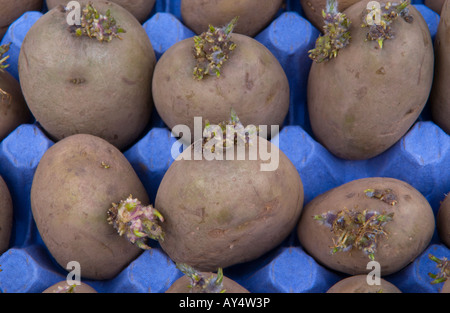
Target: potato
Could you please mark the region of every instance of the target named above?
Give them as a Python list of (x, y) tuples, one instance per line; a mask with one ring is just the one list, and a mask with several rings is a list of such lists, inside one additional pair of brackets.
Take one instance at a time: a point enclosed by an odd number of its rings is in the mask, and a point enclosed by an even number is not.
[(4, 36), (10, 25), (23, 14), (28, 11), (40, 11), (43, 4), (43, 0), (13, 0), (15, 1), (7, 0), (0, 0), (1, 13), (0, 16), (0, 40)]
[(124, 237), (120, 237), (112, 226), (107, 222), (108, 212), (112, 205), (131, 194), (148, 203), (148, 196), (144, 187), (128, 161), (118, 149), (101, 138), (87, 134), (76, 134), (68, 137), (56, 143), (45, 152), (38, 165), (33, 179), (30, 198), (33, 216), (40, 234), (50, 253), (64, 269), (70, 261), (80, 262), (81, 276), (98, 280), (111, 279), (140, 254), (141, 250), (130, 243)]
[(277, 12), (281, 7), (283, 0), (261, 0), (257, 1), (251, 0), (181, 0), (181, 14), (183, 23), (197, 34), (201, 33), (207, 29), (209, 25), (222, 26), (226, 24), (235, 17), (239, 15), (239, 22), (235, 29), (236, 33), (242, 34), (253, 37), (271, 22)]
[(430, 93), (433, 77), (433, 46), (427, 25), (420, 13), (412, 5), (408, 6), (413, 21), (409, 23), (399, 16), (391, 25), (395, 35), (394, 39), (385, 39), (381, 49), (378, 41), (366, 40), (368, 28), (362, 26), (362, 14), (368, 2), (364, 0), (351, 6), (344, 12), (352, 22), (349, 29), (351, 37), (350, 42), (345, 48), (338, 50), (337, 57), (323, 62), (313, 62), (308, 79), (307, 100), (312, 130), (315, 138), (337, 157), (352, 160), (368, 159), (378, 155), (392, 146), (405, 134), (416, 120), (424, 107)]
[[(98, 38), (90, 38), (86, 35), (79, 37), (72, 33), (67, 23), (66, 14), (58, 7), (53, 9), (40, 18), (30, 29), (24, 38), (19, 57), (19, 77), (24, 96), (29, 107), (36, 119), (47, 132), (52, 139), (56, 141), (74, 134), (87, 133), (103, 138), (120, 149), (124, 149), (133, 143), (148, 125), (152, 107), (151, 82), (155, 61), (155, 55), (149, 39), (141, 24), (126, 10), (114, 3), (102, 0), (95, 2), (95, 8), (104, 15), (109, 10), (119, 26), (126, 30), (126, 34), (119, 33), (122, 40), (113, 37), (109, 43), (104, 36), (102, 43)], [(87, 1), (80, 1), (83, 9)]]
[(3, 179), (0, 175), (0, 255), (6, 251), (9, 247), (12, 228), (13, 218), (13, 205), (11, 196), (8, 187)]
[(425, 0), (424, 3), (427, 6), (437, 13), (440, 14), (445, 1), (446, 0)]
[[(110, 2), (118, 4), (126, 9), (135, 16), (137, 20), (141, 23), (145, 22), (154, 6), (156, 0), (114, 0)], [(69, 0), (46, 0), (47, 7), (50, 10), (59, 5), (67, 5), (69, 2)]]
[(97, 293), (97, 291), (93, 288), (87, 284), (82, 282), (81, 283), (80, 285), (69, 285), (65, 280), (57, 283), (49, 287), (42, 292), (43, 293)]
[(444, 284), (441, 290), (441, 293), (450, 293), (450, 280), (447, 280)]
[(402, 293), (396, 286), (382, 278), (380, 278), (380, 285), (376, 284), (370, 285), (367, 281), (367, 275), (355, 275), (343, 279), (339, 281), (330, 288), (326, 293)]
[(256, 160), (249, 159), (250, 147), (246, 148), (244, 156), (239, 148), (234, 149), (234, 161), (225, 155), (227, 150), (221, 151), (222, 159), (208, 159), (205, 154), (196, 157), (195, 143), (181, 153), (177, 159), (173, 162), (164, 176), (158, 189), (154, 206), (164, 216), (163, 230), (165, 234), (164, 241), (160, 242), (162, 248), (174, 262), (187, 264), (201, 271), (207, 272), (256, 259), (278, 245), (293, 231), (302, 209), (304, 197), (302, 181), (295, 167), (282, 151), (260, 136), (254, 148), (265, 144), (273, 157), (279, 160), (270, 170), (262, 170), (261, 166), (270, 162), (262, 160), (262, 154), (258, 152)]
[[(223, 275), (223, 272), (220, 268), (217, 273), (207, 272), (199, 272), (191, 267), (183, 264), (181, 270), (185, 275), (176, 280), (164, 293), (249, 293), (249, 291), (233, 280)], [(176, 266), (180, 268), (178, 264)]]
[(19, 82), (10, 74), (5, 70), (0, 70), (0, 142), (15, 129), (20, 125), (31, 121), (31, 115), (22, 93)]
[(398, 271), (414, 260), (429, 244), (435, 229), (435, 220), (431, 206), (421, 193), (407, 183), (394, 178), (380, 177), (370, 177), (354, 180), (334, 188), (316, 197), (305, 206), (301, 216), (297, 231), (301, 246), (315, 259), (329, 268), (351, 275), (368, 274), (368, 263), (373, 260), (380, 264), (381, 277)]
[[(311, 23), (314, 27), (315, 26), (318, 30), (323, 31), (324, 22), (323, 20), (322, 11), (325, 10), (327, 0), (300, 0), (301, 6), (306, 17)], [(338, 10), (342, 12), (350, 6), (361, 0), (338, 0)]]
[(450, 134), (450, 94), (448, 87), (450, 84), (450, 3), (447, 1), (442, 8), (442, 10), (439, 24), (435, 39), (435, 70), (434, 79), (429, 101), (432, 115), (432, 120), (447, 133)]
[(447, 195), (440, 205), (436, 219), (436, 225), (438, 233), (440, 239), (446, 246), (450, 248), (450, 197)]
[[(195, 293), (189, 286), (191, 283), (190, 279), (186, 276), (183, 276), (173, 283), (165, 293), (191, 293), (191, 292)], [(225, 291), (225, 293), (249, 293), (249, 291), (243, 287), (233, 280), (225, 276), (223, 278), (223, 288)], [(211, 272), (204, 272), (200, 273), (207, 277), (212, 276), (216, 277), (218, 275)]]
[(160, 58), (155, 68), (152, 90), (155, 107), (163, 121), (171, 129), (177, 125), (187, 125), (193, 135), (194, 129), (194, 117), (203, 117), (203, 123), (207, 120), (214, 125), (228, 119), (231, 107), (235, 110), (244, 125), (282, 125), (289, 108), (289, 85), (286, 74), (278, 61), (269, 50), (253, 38), (239, 34), (231, 34), (231, 41), (236, 44), (236, 48), (232, 51), (220, 70), (220, 76), (205, 76), (201, 80), (193, 78), (193, 72), (196, 65), (196, 60), (192, 54), (195, 39), (189, 38), (178, 42), (169, 48)]

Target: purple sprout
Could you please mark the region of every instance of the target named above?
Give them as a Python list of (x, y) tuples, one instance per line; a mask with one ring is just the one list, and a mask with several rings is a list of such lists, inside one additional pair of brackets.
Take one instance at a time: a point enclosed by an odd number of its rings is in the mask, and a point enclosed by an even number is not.
[(151, 249), (146, 243), (148, 239), (160, 241), (164, 240), (164, 233), (159, 223), (164, 221), (163, 216), (151, 205), (145, 206), (137, 199), (133, 199), (131, 195), (125, 200), (121, 200), (119, 204), (113, 203), (112, 207), (108, 210), (108, 222), (116, 229), (120, 236), (125, 235), (130, 242), (145, 250)]

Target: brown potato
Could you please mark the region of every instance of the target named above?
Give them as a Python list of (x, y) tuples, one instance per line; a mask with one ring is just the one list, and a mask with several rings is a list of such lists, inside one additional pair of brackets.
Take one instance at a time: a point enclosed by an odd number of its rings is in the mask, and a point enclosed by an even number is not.
[[(137, 20), (141, 23), (145, 22), (154, 6), (156, 0), (113, 0), (111, 1), (123, 7), (135, 16)], [(66, 5), (70, 0), (46, 0), (47, 7), (50, 10), (59, 5)]]
[(402, 293), (396, 286), (381, 277), (379, 286), (378, 284), (371, 285), (367, 283), (367, 275), (354, 275), (341, 280), (331, 287), (326, 293)]
[(79, 285), (72, 286), (68, 285), (67, 281), (64, 280), (57, 283), (49, 287), (42, 292), (43, 293), (97, 293), (97, 291), (86, 283), (81, 282), (81, 284)]
[(3, 37), (7, 30), (10, 25), (23, 14), (28, 11), (40, 11), (43, 4), (43, 0), (13, 0), (15, 1), (7, 0), (0, 0), (1, 13), (0, 16), (0, 39)]
[[(324, 22), (323, 21), (322, 11), (325, 9), (327, 0), (300, 0), (301, 5), (304, 13), (306, 17), (311, 23), (314, 27), (315, 26), (318, 30), (323, 31)], [(338, 10), (342, 12), (350, 6), (361, 0), (338, 0)]]
[(450, 248), (450, 197), (447, 195), (440, 205), (436, 219), (436, 225), (438, 233), (440, 239), (446, 246)]
[(289, 85), (287, 77), (279, 62), (267, 48), (253, 38), (239, 34), (232, 34), (231, 39), (237, 46), (231, 53), (229, 58), (222, 67), (220, 77), (210, 76), (205, 77), (201, 80), (194, 79), (193, 72), (196, 62), (192, 54), (194, 43), (193, 38), (186, 39), (175, 44), (166, 51), (159, 60), (155, 68), (152, 91), (155, 106), (162, 119), (170, 129), (177, 125), (186, 125), (190, 128), (192, 136), (194, 131), (194, 117), (203, 117), (203, 127), (206, 120), (213, 124), (228, 120), (231, 108), (235, 109), (243, 125), (282, 125), (289, 108)]
[(260, 0), (256, 1), (252, 0), (181, 0), (181, 14), (183, 23), (197, 34), (199, 34), (206, 30), (210, 24), (216, 26), (222, 26), (226, 24), (235, 17), (239, 15), (239, 20), (235, 29), (235, 33), (243, 34), (248, 36), (253, 37), (271, 22), (277, 12), (281, 7), (283, 0)]
[(446, 0), (425, 0), (424, 3), (427, 6), (437, 13), (440, 14), (445, 1)]
[(31, 121), (31, 115), (22, 93), (19, 82), (10, 74), (6, 70), (2, 71), (0, 69), (0, 142), (15, 129), (20, 125)]
[(361, 27), (362, 14), (369, 0), (363, 0), (351, 6), (344, 12), (352, 22), (350, 27), (351, 39), (349, 44), (338, 52), (337, 57), (321, 63), (313, 62), (309, 75), (307, 96), (309, 116), (315, 138), (332, 153), (340, 158), (353, 160), (370, 158), (380, 154), (396, 143), (408, 130), (417, 119), (426, 103), (430, 92), (433, 78), (433, 46), (427, 25), (422, 16), (412, 5), (408, 8), (414, 20), (410, 24), (400, 17), (392, 23), (392, 28), (395, 33), (395, 38), (385, 40), (381, 50), (377, 41), (366, 41), (367, 27)]
[(111, 279), (143, 251), (133, 245), (124, 237), (120, 237), (115, 230), (107, 221), (108, 216), (107, 212), (113, 203), (117, 203), (131, 194), (148, 203), (148, 196), (144, 187), (128, 161), (118, 149), (101, 138), (86, 134), (78, 134), (66, 138), (56, 143), (46, 151), (37, 167), (31, 189), (31, 205), (33, 216), (44, 243), (57, 262), (65, 269), (69, 261), (76, 261), (80, 263), (81, 276), (98, 280)]
[[(196, 293), (197, 288), (193, 289), (194, 288), (189, 287), (192, 283), (189, 277), (185, 275), (175, 281), (164, 293)], [(239, 284), (233, 280), (223, 275), (223, 288), (225, 291), (225, 293), (249, 293), (249, 291)], [(217, 277), (217, 273), (207, 272), (202, 272), (201, 275), (204, 275), (205, 278), (208, 278), (212, 276)]]
[(433, 85), (430, 96), (430, 104), (432, 117), (433, 121), (447, 133), (450, 134), (450, 92), (448, 87), (450, 84), (450, 3), (448, 0), (442, 8), (440, 21), (435, 39), (435, 71)]
[[(367, 268), (371, 253), (370, 248), (374, 247), (373, 257), (380, 265), (381, 276), (389, 275), (398, 271), (414, 260), (429, 244), (435, 229), (435, 221), (432, 209), (425, 197), (408, 183), (392, 178), (372, 177), (354, 180), (330, 190), (316, 197), (305, 206), (297, 229), (300, 242), (303, 248), (315, 259), (329, 268), (351, 275), (366, 274), (370, 272)], [(393, 215), (378, 231), (375, 226), (371, 227), (363, 227), (359, 224), (347, 222), (353, 228), (345, 227), (340, 228), (342, 221), (353, 221), (358, 218), (362, 221), (369, 221), (369, 216), (375, 213), (379, 215), (372, 218)], [(353, 214), (343, 215), (346, 210), (353, 213), (362, 213), (359, 215)], [(325, 219), (320, 221), (323, 214), (327, 214)], [(360, 238), (351, 242), (352, 238)], [(373, 235), (375, 239), (368, 239)], [(354, 234), (358, 231), (359, 237)]]
[(447, 280), (444, 284), (441, 290), (441, 293), (450, 293), (450, 280)]
[(0, 255), (6, 251), (9, 247), (11, 235), (13, 219), (13, 205), (11, 196), (8, 188), (3, 178), (0, 175)]
[[(56, 7), (44, 15), (30, 28), (22, 44), (19, 57), (19, 70), (20, 82), (26, 102), (36, 119), (47, 132), (52, 139), (56, 141), (74, 134), (87, 133), (103, 138), (120, 149), (124, 149), (135, 142), (147, 126), (152, 108), (151, 81), (156, 58), (148, 36), (142, 26), (127, 10), (111, 2), (100, 0), (95, 3), (96, 10), (104, 14), (109, 10), (119, 26), (123, 27), (127, 33), (120, 34), (122, 40), (114, 38), (109, 42), (103, 42), (87, 36), (78, 37), (70, 32), (65, 13)], [(85, 6), (88, 1), (80, 1), (81, 8)]]
[(285, 154), (274, 145), (260, 137), (258, 144), (267, 144), (268, 150), (273, 156), (278, 155), (278, 165), (271, 170), (261, 171), (261, 165), (270, 163), (259, 154), (257, 160), (250, 160), (248, 156), (249, 148), (246, 149), (247, 156), (238, 160), (237, 148), (234, 152), (234, 161), (223, 156), (223, 160), (208, 160), (204, 157), (199, 160), (194, 160), (194, 149), (186, 149), (172, 164), (163, 178), (156, 195), (155, 208), (164, 216), (163, 230), (165, 234), (164, 241), (160, 242), (162, 248), (174, 262), (187, 264), (201, 271), (210, 271), (253, 260), (277, 246), (293, 231), (303, 206), (303, 185), (297, 170)]

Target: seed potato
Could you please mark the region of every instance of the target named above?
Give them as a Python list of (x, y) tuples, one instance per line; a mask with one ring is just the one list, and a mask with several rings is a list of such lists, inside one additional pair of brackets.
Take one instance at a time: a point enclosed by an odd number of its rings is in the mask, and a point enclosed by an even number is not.
[[(149, 15), (155, 4), (156, 0), (113, 0), (113, 2), (121, 6), (126, 9), (135, 16), (136, 19), (141, 23), (145, 22)], [(47, 6), (49, 10), (50, 10), (59, 5), (67, 5), (69, 2), (69, 0), (46, 0)]]
[(427, 6), (437, 13), (440, 14), (443, 6), (445, 2), (445, 0), (425, 0), (424, 3)]
[(43, 293), (97, 293), (97, 291), (89, 285), (85, 283), (81, 282), (81, 284), (79, 285), (69, 285), (66, 280), (57, 283), (49, 287), (42, 292)]
[(100, 280), (110, 279), (116, 275), (142, 251), (117, 234), (116, 230), (107, 222), (107, 212), (113, 203), (117, 203), (131, 194), (148, 203), (148, 196), (144, 187), (128, 161), (118, 149), (101, 138), (86, 134), (76, 134), (68, 137), (56, 143), (45, 152), (37, 167), (31, 189), (31, 205), (33, 216), (40, 234), (47, 248), (56, 261), (65, 269), (70, 260), (80, 262), (81, 277)]
[(388, 281), (382, 278), (380, 278), (379, 284), (369, 284), (367, 281), (367, 275), (355, 275), (343, 279), (339, 281), (330, 288), (326, 293), (401, 293), (400, 289)]
[(302, 209), (304, 196), (302, 182), (296, 169), (286, 155), (274, 145), (260, 137), (258, 143), (265, 142), (272, 153), (279, 153), (279, 161), (276, 169), (269, 171), (261, 171), (261, 164), (267, 164), (258, 153), (258, 160), (250, 160), (248, 156), (242, 160), (237, 159), (238, 153), (236, 148), (234, 160), (227, 159), (224, 155), (222, 160), (208, 160), (204, 157), (199, 160), (194, 160), (195, 154), (194, 149), (186, 149), (171, 165), (163, 178), (156, 195), (155, 206), (164, 217), (163, 229), (165, 233), (164, 241), (160, 242), (162, 248), (174, 262), (187, 264), (201, 271), (210, 271), (253, 260), (277, 246), (293, 231)]
[(7, 0), (0, 0), (1, 13), (0, 16), (0, 40), (4, 36), (8, 29), (11, 24), (23, 14), (28, 11), (40, 11), (43, 4), (43, 0), (13, 0), (15, 1)]
[(450, 134), (450, 92), (448, 87), (450, 84), (450, 3), (447, 1), (443, 6), (437, 32), (435, 39), (435, 71), (433, 85), (430, 97), (430, 103), (432, 118), (434, 122), (448, 134)]
[[(435, 229), (435, 220), (432, 208), (424, 196), (409, 184), (394, 178), (372, 177), (354, 180), (330, 190), (316, 197), (307, 204), (304, 209), (298, 225), (297, 233), (301, 244), (308, 253), (320, 263), (334, 270), (351, 275), (368, 274), (367, 264), (373, 260), (380, 264), (381, 276), (387, 275), (397, 272), (414, 260), (428, 246)], [(372, 216), (373, 226), (367, 226)], [(384, 223), (382, 216), (391, 218), (386, 218)], [(354, 214), (344, 214), (346, 211)], [(379, 217), (381, 222), (375, 222)]]
[(31, 121), (31, 115), (22, 93), (19, 82), (10, 74), (6, 70), (0, 71), (0, 142), (20, 125)]
[(308, 80), (307, 101), (312, 130), (315, 138), (337, 157), (352, 160), (369, 159), (382, 153), (396, 143), (411, 127), (422, 111), (429, 97), (433, 78), (433, 45), (428, 27), (422, 16), (412, 5), (407, 6), (413, 21), (410, 23), (400, 16), (391, 23), (395, 38), (385, 40), (381, 48), (377, 41), (366, 40), (368, 28), (362, 27), (363, 13), (369, 1), (363, 0), (352, 5), (344, 12), (351, 22), (349, 30), (351, 37), (349, 44), (340, 50), (335, 58), (319, 63), (313, 61)]
[(9, 189), (4, 180), (0, 175), (0, 255), (6, 251), (9, 247), (12, 228), (13, 218), (13, 205), (12, 200)]
[[(192, 284), (191, 279), (185, 275), (175, 281), (164, 293), (202, 293), (201, 289), (198, 287), (193, 288), (189, 286)], [(223, 275), (223, 289), (225, 293), (249, 293), (249, 291), (245, 288), (233, 280)], [(202, 275), (206, 278), (214, 277), (215, 278), (217, 277), (217, 273), (207, 272), (201, 272), (200, 275)]]
[(257, 1), (251, 0), (181, 0), (180, 7), (182, 19), (183, 23), (197, 34), (201, 33), (207, 29), (209, 25), (221, 26), (226, 24), (236, 16), (240, 16), (240, 22), (236, 27), (235, 32), (241, 34), (253, 37), (271, 22), (277, 12), (281, 7), (283, 0), (261, 0)]
[(190, 38), (178, 42), (169, 48), (160, 58), (155, 68), (152, 91), (155, 106), (164, 123), (171, 129), (178, 125), (187, 125), (193, 136), (194, 128), (194, 117), (202, 117), (204, 128), (206, 119), (212, 124), (217, 124), (229, 118), (230, 108), (234, 109), (244, 125), (282, 125), (289, 108), (289, 85), (286, 74), (278, 61), (269, 50), (253, 38), (239, 34), (231, 34), (231, 41), (235, 43), (236, 47), (222, 66), (220, 76), (206, 76), (200, 80), (194, 78), (193, 72), (197, 62), (193, 56), (194, 39)]
[[(322, 31), (324, 24), (323, 20), (322, 11), (325, 9), (327, 0), (300, 0), (301, 7), (306, 17), (318, 30)], [(342, 12), (352, 5), (361, 0), (338, 0), (338, 10)]]
[[(20, 82), (25, 99), (31, 111), (36, 119), (52, 139), (56, 141), (74, 134), (85, 133), (101, 137), (122, 150), (133, 143), (147, 126), (152, 109), (151, 82), (156, 58), (150, 40), (142, 26), (127, 10), (112, 2), (97, 0), (94, 8), (104, 16), (110, 10), (111, 16), (115, 19), (118, 26), (116, 32), (122, 39), (114, 37), (108, 42), (106, 33), (94, 38), (85, 35), (77, 36), (75, 28), (68, 26), (66, 14), (59, 6), (52, 9), (36, 21), (27, 33), (21, 47), (18, 61)], [(81, 9), (87, 5), (89, 1), (80, 1)], [(124, 29), (126, 33), (117, 33), (120, 28)]]
[(440, 239), (446, 246), (450, 248), (450, 197), (447, 195), (440, 205), (436, 219), (436, 223), (438, 234)]

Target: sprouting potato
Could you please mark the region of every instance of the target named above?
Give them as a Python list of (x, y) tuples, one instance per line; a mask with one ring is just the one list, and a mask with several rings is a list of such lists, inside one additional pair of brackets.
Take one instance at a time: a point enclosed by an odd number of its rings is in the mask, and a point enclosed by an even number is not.
[(394, 178), (376, 177), (370, 177), (354, 180), (334, 188), (316, 197), (305, 206), (297, 229), (298, 235), (301, 245), (314, 258), (320, 263), (332, 269), (351, 275), (368, 274), (367, 264), (371, 261), (379, 262), (381, 277), (398, 271), (410, 263), (428, 246), (435, 229), (435, 219), (431, 206), (423, 195), (409, 184)]
[(401, 293), (400, 289), (388, 281), (382, 278), (380, 278), (379, 282), (374, 283), (370, 280), (370, 285), (367, 280), (368, 275), (356, 275), (354, 276), (350, 276), (339, 281), (330, 288), (326, 293)]
[[(147, 126), (153, 105), (151, 91), (151, 82), (156, 59), (150, 40), (141, 24), (124, 8), (112, 2), (100, 0), (91, 4), (87, 1), (79, 1), (81, 14), (80, 24), (68, 25), (74, 22), (77, 12), (67, 11), (61, 6), (53, 8), (36, 21), (27, 33), (23, 41), (19, 56), (19, 74), (20, 82), (25, 99), (33, 115), (52, 139), (56, 141), (74, 134), (85, 133), (101, 137), (122, 150), (134, 143)], [(97, 27), (102, 22), (108, 27)], [(99, 15), (99, 19), (91, 19), (94, 15)]]
[(31, 193), (31, 205), (33, 216), (40, 234), (47, 248), (56, 261), (64, 268), (73, 260), (80, 264), (81, 277), (100, 280), (111, 279), (121, 271), (143, 251), (136, 247), (120, 236), (108, 222), (108, 210), (122, 199), (132, 195), (148, 203), (148, 196), (144, 187), (125, 156), (114, 146), (101, 138), (86, 134), (76, 134), (68, 137), (56, 143), (47, 150), (38, 164), (32, 184)]
[[(309, 75), (307, 101), (312, 130), (316, 140), (325, 146), (332, 154), (343, 159), (356, 160), (367, 159), (377, 156), (395, 144), (411, 127), (422, 111), (429, 97), (433, 79), (434, 52), (430, 32), (424, 19), (415, 7), (406, 2), (396, 5), (392, 2), (381, 2), (380, 11), (371, 7), (367, 10), (368, 0), (359, 1), (342, 12), (336, 10), (337, 1), (328, 0), (335, 5), (325, 14), (328, 21), (328, 31), (318, 38), (315, 48), (311, 50), (310, 56), (314, 59)], [(371, 19), (373, 12), (387, 18), (377, 20), (376, 16)]]

